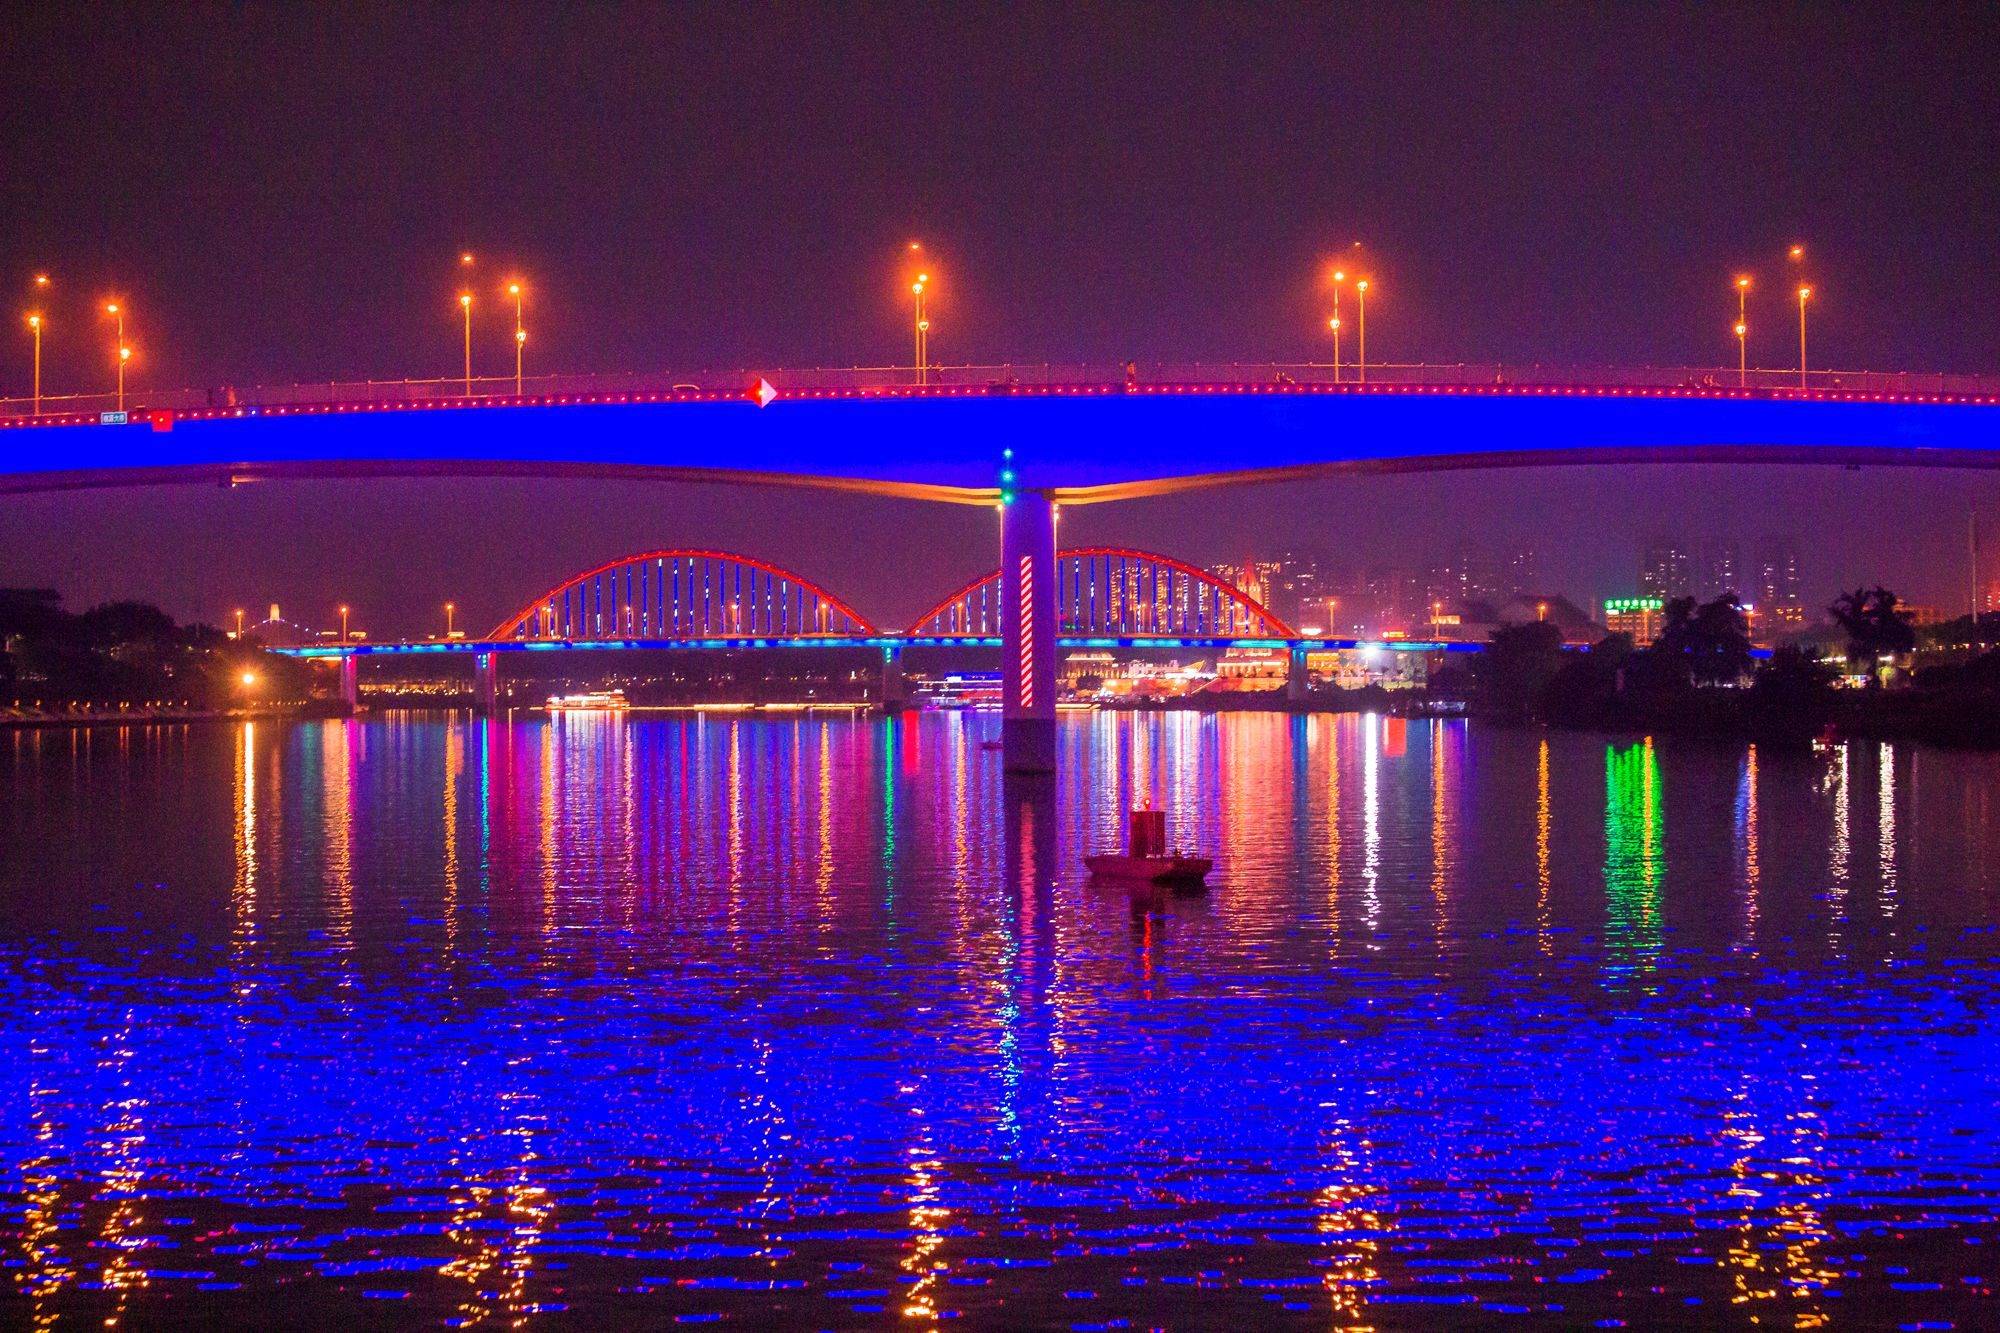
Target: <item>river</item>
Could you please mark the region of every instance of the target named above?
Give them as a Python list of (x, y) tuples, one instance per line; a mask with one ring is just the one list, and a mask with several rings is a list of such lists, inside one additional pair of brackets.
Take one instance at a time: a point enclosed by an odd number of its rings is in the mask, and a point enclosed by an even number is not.
[[(990, 716), (456, 716), (395, 712), (359, 720), (0, 733), (0, 1324), (568, 1327), (721, 1320), (739, 1326), (1081, 1328), (1520, 1326), (1992, 1326), (2000, 1257), (2000, 757), (1853, 742), (1806, 753), (1364, 716), (1094, 715), (1065, 721), (1056, 778), (1003, 779)], [(1149, 800), (1169, 813), (1172, 840), (1217, 858), (1207, 892), (1134, 895), (1084, 876), (1080, 856), (1116, 844), (1123, 810)]]

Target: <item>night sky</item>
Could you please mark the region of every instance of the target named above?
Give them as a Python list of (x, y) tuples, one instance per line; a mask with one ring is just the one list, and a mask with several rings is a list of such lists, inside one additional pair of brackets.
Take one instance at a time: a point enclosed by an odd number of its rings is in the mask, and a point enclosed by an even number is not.
[[(48, 391), (106, 387), (110, 336), (93, 307), (113, 291), (127, 298), (142, 385), (448, 375), (458, 366), (458, 253), (477, 254), (482, 369), (510, 362), (498, 285), (516, 270), (530, 283), (531, 369), (721, 369), (891, 362), (908, 358), (902, 246), (920, 236), (934, 257), (933, 353), (944, 362), (1325, 359), (1322, 262), (1362, 241), (1373, 359), (1715, 365), (1732, 359), (1733, 274), (1754, 273), (1752, 362), (1795, 364), (1785, 246), (1807, 244), (1816, 365), (2000, 372), (2000, 10), (1669, 6), (1285, 7), (780, 6), (51, 6), (14, 6), (0, 43), (0, 276), (24, 311), (35, 271), (51, 273)], [(307, 620), (344, 598), (375, 634), (424, 631), (447, 596), (482, 626), (578, 565), (641, 546), (721, 542), (801, 568), (893, 622), (992, 560), (990, 514), (802, 492), (605, 483), (383, 481), (0, 498), (0, 584), (53, 584), (77, 602), (142, 595), (193, 618), (279, 601)], [(1457, 546), (1541, 545), (1552, 586), (1591, 598), (1629, 590), (1647, 535), (1800, 540), (1813, 597), (1865, 576), (1962, 610), (1965, 514), (1975, 508), (2000, 533), (2000, 484), (1981, 476), (1790, 469), (1629, 468), (1338, 480), (1081, 511), (1066, 538), (1131, 540), (1207, 561), (1292, 540), (1321, 544), (1347, 565), (1421, 564)], [(0, 342), (0, 393), (26, 392), (28, 340)]]

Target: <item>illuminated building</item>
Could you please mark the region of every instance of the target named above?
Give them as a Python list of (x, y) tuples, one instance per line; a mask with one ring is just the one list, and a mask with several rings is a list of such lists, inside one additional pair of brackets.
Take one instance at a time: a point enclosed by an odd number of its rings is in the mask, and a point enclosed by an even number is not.
[(1223, 653), (1216, 665), (1217, 688), (1227, 690), (1281, 689), (1286, 681), (1289, 654), (1285, 649), (1243, 648), (1230, 648)]
[(1661, 627), (1664, 599), (1657, 595), (1607, 599), (1604, 604), (1606, 626), (1611, 633), (1630, 634), (1635, 645), (1649, 644), (1658, 634)]

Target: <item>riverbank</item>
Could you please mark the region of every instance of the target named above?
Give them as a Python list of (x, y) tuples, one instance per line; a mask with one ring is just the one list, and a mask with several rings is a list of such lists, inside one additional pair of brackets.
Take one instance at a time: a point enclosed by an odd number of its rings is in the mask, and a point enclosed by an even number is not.
[(157, 707), (119, 708), (100, 707), (60, 711), (16, 709), (0, 709), (0, 730), (92, 728), (90, 727), (229, 722), (252, 720), (296, 720), (346, 716), (348, 710), (336, 701), (315, 701), (305, 704), (256, 708), (208, 709)]

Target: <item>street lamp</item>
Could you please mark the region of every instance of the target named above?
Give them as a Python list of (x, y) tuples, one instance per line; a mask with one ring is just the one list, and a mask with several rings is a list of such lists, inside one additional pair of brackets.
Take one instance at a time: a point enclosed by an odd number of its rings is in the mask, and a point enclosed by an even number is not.
[(523, 324), (523, 291), (521, 283), (517, 280), (509, 283), (507, 291), (514, 299), (516, 317), (514, 336), (516, 347), (516, 398), (522, 396), (522, 369), (524, 348), (526, 336)]
[(240, 642), (244, 637), (244, 631), (245, 611), (239, 607), (234, 613), (236, 627), (235, 638)]
[(349, 624), (350, 606), (343, 604), (337, 608), (341, 624), (341, 642), (344, 646), (349, 640)]
[(924, 311), (924, 292), (929, 281), (928, 274), (920, 273), (912, 286), (914, 301), (914, 353), (917, 382), (920, 387), (927, 385), (928, 373), (927, 338), (929, 323)]
[(458, 298), (462, 309), (464, 326), (464, 395), (469, 398), (472, 394), (470, 313), (472, 302), (471, 292), (462, 292)]
[(1739, 388), (1747, 387), (1747, 291), (1752, 283), (1750, 277), (1745, 275), (1736, 277), (1735, 284), (1739, 298), (1739, 316), (1733, 330), (1739, 341)]
[(1367, 279), (1359, 279), (1357, 283), (1357, 307), (1358, 343), (1357, 364), (1358, 382), (1365, 384), (1366, 380), (1365, 315), (1365, 296), (1370, 284)]
[(1340, 316), (1340, 289), (1345, 280), (1345, 272), (1337, 269), (1333, 275), (1333, 313), (1328, 323), (1333, 337), (1333, 369), (1334, 381), (1337, 385), (1341, 379), (1340, 334), (1342, 326)]
[(1803, 391), (1807, 386), (1807, 366), (1806, 311), (1807, 303), (1812, 294), (1812, 287), (1802, 284), (1798, 289), (1800, 341), (1799, 371), (1800, 379), (1800, 387)]
[(125, 363), (130, 359), (130, 350), (125, 344), (125, 328), (124, 311), (120, 302), (110, 300), (105, 307), (105, 313), (114, 318), (116, 325), (116, 364), (118, 381), (117, 396), (117, 409), (122, 412), (124, 408), (124, 375)]
[(446, 639), (450, 639), (453, 635), (453, 624), (456, 604), (448, 600), (444, 605), (446, 620)]
[(43, 318), (38, 312), (27, 316), (27, 324), (31, 331), (33, 342), (33, 405), (32, 414), (38, 417), (41, 413), (41, 384), (42, 338)]

